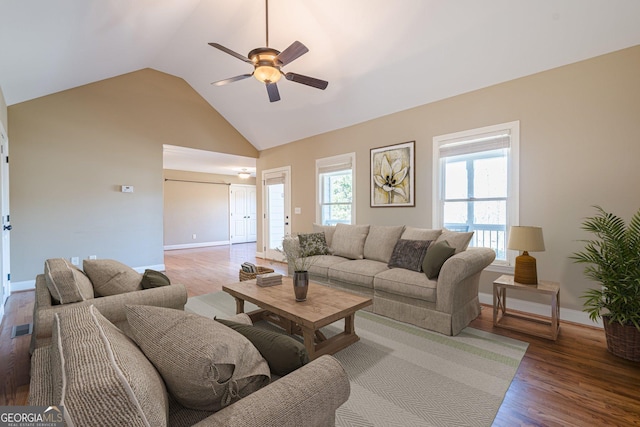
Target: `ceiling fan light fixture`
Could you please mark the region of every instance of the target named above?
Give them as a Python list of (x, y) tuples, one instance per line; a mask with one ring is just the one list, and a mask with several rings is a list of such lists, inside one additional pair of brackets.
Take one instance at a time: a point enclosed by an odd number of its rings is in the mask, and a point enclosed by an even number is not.
[(251, 173), (243, 169), (244, 170), (238, 173), (239, 178), (243, 179), (247, 179), (251, 177)]
[(275, 83), (280, 80), (281, 76), (280, 70), (272, 66), (268, 65), (262, 65), (264, 66), (259, 66), (255, 68), (253, 76), (259, 81), (265, 83)]

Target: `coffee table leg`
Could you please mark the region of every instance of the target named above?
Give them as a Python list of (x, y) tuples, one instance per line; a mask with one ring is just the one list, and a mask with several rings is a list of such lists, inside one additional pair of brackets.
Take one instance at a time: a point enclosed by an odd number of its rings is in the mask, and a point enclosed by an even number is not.
[(237, 297), (234, 297), (236, 302), (236, 314), (244, 313), (244, 300)]
[(308, 354), (310, 360), (314, 360), (316, 356), (315, 353), (315, 344), (314, 340), (315, 336), (315, 331), (311, 329), (305, 327), (301, 327), (302, 331), (303, 339), (304, 344)]

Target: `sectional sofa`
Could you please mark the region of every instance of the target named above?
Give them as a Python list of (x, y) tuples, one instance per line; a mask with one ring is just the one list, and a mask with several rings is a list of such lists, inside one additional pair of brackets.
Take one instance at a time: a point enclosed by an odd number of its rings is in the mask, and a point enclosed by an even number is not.
[[(308, 269), (310, 278), (317, 282), (373, 298), (371, 310), (375, 313), (447, 335), (456, 335), (481, 313), (478, 296), (479, 277), (482, 271), (495, 260), (495, 252), (488, 248), (467, 248), (474, 232), (461, 233), (443, 229), (424, 229), (407, 226), (349, 225), (323, 226), (315, 224), (313, 233), (287, 237), (283, 243), (286, 248), (300, 251), (301, 256), (311, 257), (311, 265)], [(323, 237), (327, 249), (322, 251), (322, 242), (317, 242), (317, 237)], [(289, 273), (295, 271), (294, 262), (289, 262)], [(314, 245), (308, 247), (308, 241), (313, 241)], [(424, 269), (429, 270), (430, 279)]]

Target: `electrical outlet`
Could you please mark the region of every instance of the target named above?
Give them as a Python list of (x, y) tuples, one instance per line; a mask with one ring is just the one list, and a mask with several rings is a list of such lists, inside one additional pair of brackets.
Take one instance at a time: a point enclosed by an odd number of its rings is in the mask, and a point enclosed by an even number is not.
[(89, 255), (88, 259), (91, 260), (96, 260), (97, 258), (97, 256), (95, 255)]
[(196, 234), (194, 234), (196, 233), (192, 234), (192, 239), (195, 240), (196, 238)]
[(79, 258), (80, 257), (75, 256), (77, 257), (71, 257), (71, 263), (74, 265), (79, 266), (80, 263)]

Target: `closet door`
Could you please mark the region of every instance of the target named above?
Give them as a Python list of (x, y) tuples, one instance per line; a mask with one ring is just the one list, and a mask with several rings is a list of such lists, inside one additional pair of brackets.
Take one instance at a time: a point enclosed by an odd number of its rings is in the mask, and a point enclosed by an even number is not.
[(249, 185), (230, 185), (230, 243), (243, 243), (256, 241), (256, 190), (255, 186)]

